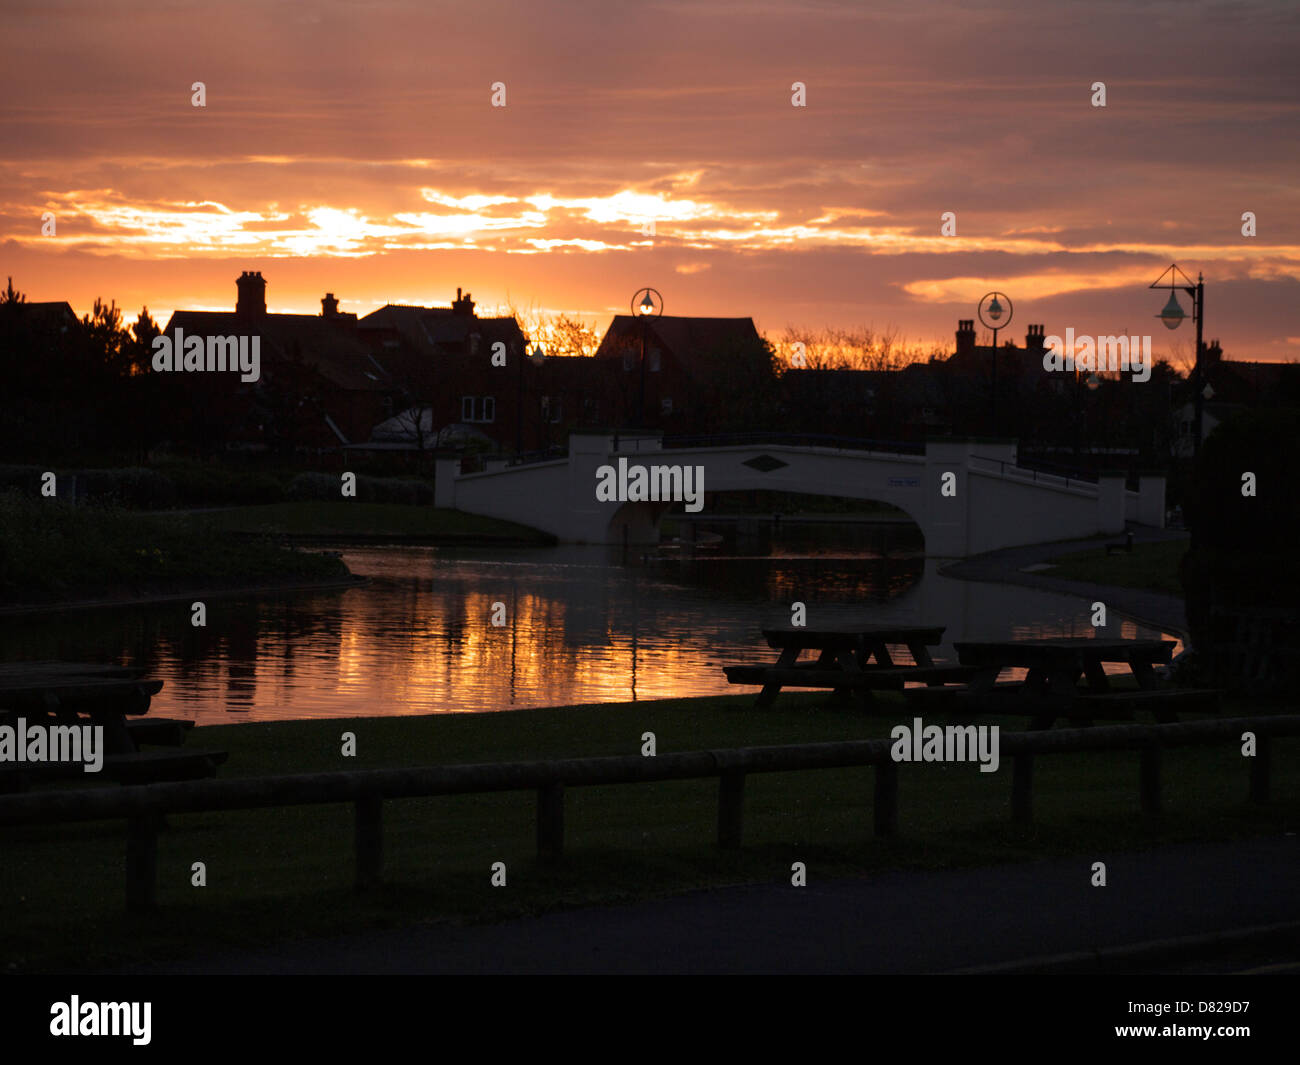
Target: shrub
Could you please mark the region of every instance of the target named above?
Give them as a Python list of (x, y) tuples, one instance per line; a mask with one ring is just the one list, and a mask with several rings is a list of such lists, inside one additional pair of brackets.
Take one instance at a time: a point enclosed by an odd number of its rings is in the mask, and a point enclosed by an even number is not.
[(161, 467), (175, 484), (178, 501), (185, 506), (252, 505), (279, 502), (285, 498), (285, 487), (281, 480), (267, 473), (240, 470), (212, 463), (177, 462), (168, 463)]
[(155, 470), (141, 467), (130, 467), (122, 469), (96, 469), (75, 471), (78, 499), (95, 503), (142, 509), (159, 509), (174, 505), (176, 498), (175, 486), (167, 476)]
[[(433, 488), (425, 482), (412, 479), (390, 478), (375, 478), (362, 475), (357, 478), (357, 500), (362, 502), (419, 505), (432, 505), (435, 497)], [(288, 494), (291, 499), (336, 501), (342, 499), (340, 474), (299, 473), (289, 485)]]
[(340, 489), (341, 479), (336, 475), (312, 472), (304, 472), (295, 476), (289, 484), (286, 493), (290, 499), (301, 500), (336, 500), (341, 498)]
[(11, 465), (0, 466), (0, 492), (10, 489), (16, 489), (26, 494), (39, 495), (42, 475), (45, 471), (37, 466)]

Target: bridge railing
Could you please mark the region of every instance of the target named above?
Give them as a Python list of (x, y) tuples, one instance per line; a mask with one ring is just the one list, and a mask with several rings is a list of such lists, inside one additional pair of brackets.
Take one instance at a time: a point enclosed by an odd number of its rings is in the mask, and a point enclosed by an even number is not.
[(981, 464), (983, 468), (995, 471), (1004, 477), (1013, 477), (1033, 482), (1061, 487), (1084, 487), (1095, 488), (1098, 482), (1097, 475), (1086, 471), (1070, 470), (1064, 467), (1055, 467), (1056, 472), (1040, 467), (1047, 465), (1036, 461), (1031, 465), (1007, 461), (985, 456), (971, 455), (971, 462)]
[[(443, 795), (535, 790), (539, 858), (557, 860), (563, 851), (565, 787), (711, 778), (719, 779), (717, 841), (724, 850), (742, 846), (744, 782), (747, 774), (874, 766), (873, 822), (876, 835), (890, 837), (898, 835), (898, 764), (891, 757), (892, 740), (869, 740), (679, 752), (647, 757), (637, 755), (528, 762), (359, 770), (31, 793), (0, 797), (0, 826), (127, 819), (126, 898), (128, 910), (151, 910), (156, 904), (157, 840), (165, 815), (320, 804), (354, 804), (356, 880), (359, 889), (378, 883), (382, 868), (382, 808), (385, 800)], [(1150, 725), (1125, 725), (1002, 734), (998, 754), (1014, 758), (1011, 805), (1014, 822), (1032, 821), (1032, 760), (1038, 755), (1124, 749), (1140, 752), (1139, 793), (1143, 812), (1159, 811), (1163, 749), (1228, 741), (1236, 744), (1246, 731), (1255, 734), (1255, 756), (1249, 759), (1249, 798), (1258, 803), (1269, 799), (1271, 739), (1300, 735), (1300, 715), (1278, 715)]]
[(841, 450), (886, 452), (896, 454), (924, 455), (925, 443), (838, 436), (821, 434), (764, 432), (703, 435), (687, 435), (667, 436), (663, 437), (663, 448), (697, 448), (758, 445), (810, 446)]

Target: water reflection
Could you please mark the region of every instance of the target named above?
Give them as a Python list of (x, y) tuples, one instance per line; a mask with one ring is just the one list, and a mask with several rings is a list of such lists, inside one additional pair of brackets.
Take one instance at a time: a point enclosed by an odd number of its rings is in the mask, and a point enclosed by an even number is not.
[[(113, 660), (143, 666), (166, 683), (151, 712), (205, 722), (475, 711), (745, 691), (726, 684), (721, 665), (770, 656), (757, 632), (762, 625), (788, 623), (791, 601), (807, 604), (809, 624), (907, 622), (948, 626), (936, 660), (954, 660), (952, 640), (1093, 634), (1089, 602), (1017, 587), (961, 582), (937, 576), (936, 563), (920, 558), (905, 529), (782, 530), (779, 536), (739, 537), (694, 555), (624, 558), (611, 549), (571, 547), (507, 550), (376, 547), (344, 549), (349, 569), (370, 579), (368, 585), (342, 591), (245, 600), (209, 599), (207, 628), (191, 628), (189, 602), (0, 620), (5, 659)], [(1106, 635), (1157, 636), (1155, 631), (1115, 618)], [(491, 626), (495, 603), (505, 604), (507, 625)]]

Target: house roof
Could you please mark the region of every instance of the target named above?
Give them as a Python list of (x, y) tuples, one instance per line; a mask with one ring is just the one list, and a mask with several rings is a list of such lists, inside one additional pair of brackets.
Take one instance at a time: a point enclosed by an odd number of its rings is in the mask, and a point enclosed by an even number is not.
[[(1040, 376), (1046, 373), (1043, 366), (1044, 350), (1039, 348), (1025, 348), (1005, 343), (996, 348), (999, 373)], [(961, 373), (976, 375), (988, 375), (991, 371), (993, 347), (989, 345), (978, 345), (964, 351), (959, 351), (950, 356), (944, 363), (947, 369)]]
[(252, 317), (230, 312), (175, 311), (162, 332), (171, 334), (179, 327), (186, 335), (221, 336), (257, 335), (261, 337), (261, 356), (263, 361), (300, 354), (306, 364), (335, 386), (350, 391), (387, 391), (392, 387), (390, 374), (348, 325), (319, 316), (288, 314), (268, 314)]
[(21, 301), (1, 305), (9, 313), (19, 315), (29, 324), (46, 328), (56, 326), (64, 328), (79, 322), (69, 303), (65, 301), (32, 302)]
[(361, 331), (393, 330), (414, 349), (432, 354), (458, 353), (463, 350), (470, 336), (476, 333), (486, 342), (522, 343), (524, 336), (514, 317), (487, 318), (455, 313), (449, 308), (435, 308), (389, 304), (361, 318), (357, 326)]
[(716, 318), (664, 316), (646, 319), (628, 315), (618, 315), (613, 319), (596, 353), (598, 360), (621, 357), (624, 346), (639, 339), (643, 328), (689, 370), (693, 361), (725, 347), (762, 343), (751, 318)]

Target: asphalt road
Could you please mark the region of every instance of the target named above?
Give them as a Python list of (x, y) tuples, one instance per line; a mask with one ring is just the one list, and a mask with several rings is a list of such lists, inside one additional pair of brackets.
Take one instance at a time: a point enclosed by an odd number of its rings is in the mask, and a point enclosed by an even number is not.
[[(1180, 846), (1143, 853), (1088, 856), (1014, 865), (933, 872), (908, 872), (822, 881), (811, 867), (806, 887), (790, 887), (788, 875), (771, 884), (712, 890), (616, 907), (578, 909), (493, 925), (467, 926), (431, 925), (302, 941), (166, 965), (132, 966), (130, 972), (250, 974), (647, 973), (915, 973), (942, 972), (1116, 948), (1300, 920), (1300, 838), (1290, 835), (1235, 843)], [(1266, 944), (1232, 954), (1211, 948), (1160, 971), (1294, 971), (1300, 937), (1268, 936)], [(1105, 861), (1107, 886), (1092, 887), (1092, 862)], [(1107, 962), (1101, 971), (1133, 971), (1133, 963)]]

